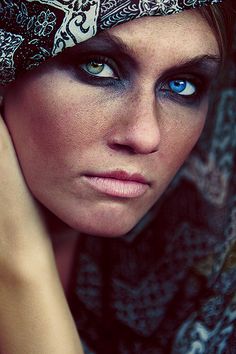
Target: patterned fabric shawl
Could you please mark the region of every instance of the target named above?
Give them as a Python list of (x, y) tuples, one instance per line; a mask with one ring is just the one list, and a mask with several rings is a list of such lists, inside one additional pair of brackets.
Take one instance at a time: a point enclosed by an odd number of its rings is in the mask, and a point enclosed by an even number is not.
[[(236, 354), (236, 156), (235, 152), (236, 138), (236, 90), (235, 45), (228, 63), (228, 70), (216, 90), (215, 97), (203, 135), (193, 152), (167, 191), (152, 209), (130, 233), (119, 239), (106, 239), (80, 235), (68, 299), (86, 354)], [(219, 2), (203, 0), (114, 0), (106, 1), (76, 0), (0, 0), (0, 82), (7, 83), (14, 79), (18, 72), (31, 68), (69, 47), (89, 38), (98, 32), (122, 22), (146, 15), (164, 15)]]

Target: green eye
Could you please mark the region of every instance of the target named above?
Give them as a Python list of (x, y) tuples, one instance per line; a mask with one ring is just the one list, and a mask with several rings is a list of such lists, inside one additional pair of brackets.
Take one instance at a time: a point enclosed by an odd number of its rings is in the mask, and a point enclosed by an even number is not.
[(91, 75), (96, 77), (107, 78), (111, 78), (116, 79), (118, 78), (115, 72), (112, 67), (113, 66), (112, 62), (110, 65), (110, 62), (107, 62), (107, 58), (102, 59), (98, 60), (93, 60), (85, 62), (86, 63), (81, 64), (81, 68), (86, 72)]
[(104, 66), (106, 66), (102, 63), (95, 62), (91, 62), (86, 64), (85, 63), (86, 71), (87, 71), (92, 74), (96, 74), (95, 75), (99, 74), (104, 70)]

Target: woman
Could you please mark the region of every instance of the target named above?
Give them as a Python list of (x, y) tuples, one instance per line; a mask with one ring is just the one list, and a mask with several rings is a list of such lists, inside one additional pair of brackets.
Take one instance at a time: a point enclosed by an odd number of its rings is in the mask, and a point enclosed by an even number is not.
[[(82, 338), (98, 353), (185, 352), (214, 352), (216, 345), (208, 349), (211, 337), (225, 331), (218, 325), (211, 331), (205, 329), (201, 321), (203, 305), (211, 300), (212, 280), (217, 272), (204, 271), (205, 260), (210, 264), (220, 248), (214, 237), (199, 232), (205, 227), (204, 206), (194, 214), (189, 212), (187, 222), (198, 224), (198, 228), (188, 235), (189, 227), (181, 223), (189, 200), (197, 205), (202, 204), (186, 182), (183, 190), (192, 197), (181, 204), (183, 197), (181, 187), (164, 195), (150, 214), (138, 225), (149, 224), (148, 228), (139, 233), (146, 239), (146, 250), (137, 241), (131, 249), (137, 259), (135, 265), (128, 247), (123, 247), (122, 242), (130, 242), (135, 235), (131, 231), (162, 195), (200, 136), (207, 114), (210, 89), (218, 74), (224, 50), (223, 31), (216, 32), (217, 27), (207, 20), (210, 12), (194, 9), (177, 14), (182, 9), (198, 7), (199, 3), (163, 2), (159, 4), (147, 1), (125, 5), (104, 2), (86, 1), (81, 3), (70, 1), (55, 1), (49, 6), (47, 0), (18, 2), (4, 1), (1, 8), (2, 18), (12, 20), (4, 23), (5, 55), (9, 40), (14, 51), (2, 65), (2, 83), (18, 78), (3, 88), (2, 152), (1, 169), (1, 261), (0, 342), (3, 353), (80, 353), (82, 349), (58, 278), (59, 274)], [(123, 13), (129, 13), (123, 20), (143, 17), (100, 33), (86, 42), (96, 31), (111, 27)], [(72, 272), (75, 268), (71, 262), (80, 256), (78, 282), (73, 285)], [(25, 73), (48, 56), (53, 56), (62, 52), (58, 57), (48, 59), (45, 64)], [(142, 276), (151, 265), (156, 271), (140, 282)], [(147, 254), (148, 260), (137, 266), (140, 252)], [(135, 277), (129, 292), (126, 272)], [(224, 337), (225, 344), (232, 333), (231, 322)], [(86, 291), (87, 281), (93, 283), (93, 293)], [(198, 174), (190, 174), (189, 169), (181, 172), (191, 179)], [(135, 292), (141, 294), (142, 304), (136, 303)], [(103, 272), (100, 273), (94, 261), (96, 257)], [(173, 15), (154, 18), (154, 14), (169, 14)], [(99, 294), (101, 283), (104, 287), (104, 297)], [(180, 257), (179, 248), (185, 248), (185, 255)], [(226, 300), (219, 304), (227, 312)], [(197, 251), (189, 253), (188, 243)], [(77, 287), (77, 302), (72, 294)], [(124, 235), (121, 240), (110, 238)], [(74, 36), (79, 26), (79, 37)], [(227, 293), (227, 302), (233, 297)], [(191, 167), (196, 167), (194, 158)], [(179, 301), (183, 292), (185, 297)], [(17, 164), (18, 159), (22, 173)]]

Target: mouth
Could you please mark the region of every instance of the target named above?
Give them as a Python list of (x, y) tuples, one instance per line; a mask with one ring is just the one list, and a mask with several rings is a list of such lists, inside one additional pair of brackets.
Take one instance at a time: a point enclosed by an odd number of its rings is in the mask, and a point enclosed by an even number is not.
[(83, 176), (84, 180), (94, 189), (99, 192), (103, 193), (113, 197), (128, 198), (135, 198), (140, 197), (146, 192), (149, 187), (148, 181), (140, 174), (130, 174), (124, 171), (113, 171), (113, 172), (94, 174), (87, 174)]

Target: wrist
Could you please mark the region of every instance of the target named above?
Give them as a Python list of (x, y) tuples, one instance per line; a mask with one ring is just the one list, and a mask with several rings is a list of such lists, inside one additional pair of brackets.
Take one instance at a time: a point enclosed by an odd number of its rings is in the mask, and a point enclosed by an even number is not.
[(5, 252), (5, 254), (0, 256), (0, 284), (7, 286), (22, 286), (26, 284), (34, 284), (35, 282), (39, 282), (43, 280), (45, 282), (48, 278), (48, 281), (58, 277), (54, 255), (51, 243), (48, 237), (48, 240), (46, 240), (47, 246), (42, 248), (36, 247), (33, 250), (31, 247), (25, 248), (11, 249), (10, 252)]

